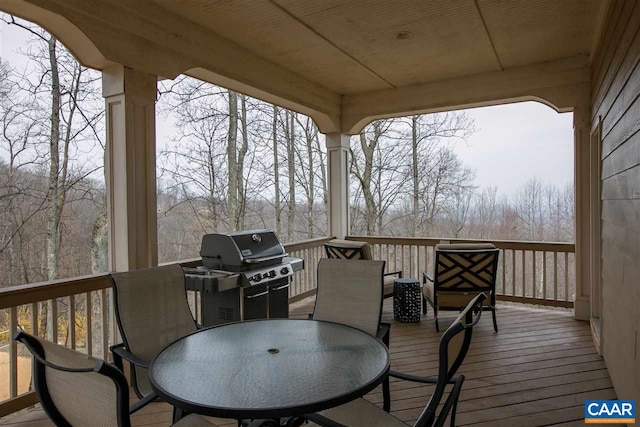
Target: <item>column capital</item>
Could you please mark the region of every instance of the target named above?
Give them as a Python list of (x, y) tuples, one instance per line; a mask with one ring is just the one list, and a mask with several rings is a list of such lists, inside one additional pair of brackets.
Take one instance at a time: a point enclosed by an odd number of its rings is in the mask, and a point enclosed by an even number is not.
[(157, 86), (157, 77), (153, 75), (120, 65), (113, 65), (102, 70), (102, 93), (104, 98), (120, 95), (125, 95), (140, 96), (155, 101)]
[(325, 133), (326, 139), (326, 145), (328, 150), (343, 149), (350, 149), (350, 141), (351, 135), (342, 133)]

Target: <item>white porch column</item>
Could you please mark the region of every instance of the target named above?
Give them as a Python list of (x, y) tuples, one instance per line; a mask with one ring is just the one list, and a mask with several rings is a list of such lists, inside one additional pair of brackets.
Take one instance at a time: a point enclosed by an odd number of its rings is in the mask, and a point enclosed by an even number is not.
[(581, 109), (575, 108), (574, 113), (574, 149), (575, 163), (574, 174), (575, 196), (575, 242), (576, 294), (574, 309), (575, 318), (579, 320), (589, 320), (591, 314), (590, 293), (591, 283), (590, 250), (591, 244), (590, 221), (591, 202), (590, 197), (590, 121), (588, 108)]
[(116, 66), (103, 71), (103, 96), (105, 100), (107, 142), (106, 140), (105, 160), (109, 238), (109, 271), (124, 271), (158, 265), (157, 220), (155, 141), (155, 106), (157, 77), (122, 66)]
[(350, 135), (339, 133), (330, 133), (325, 135), (326, 139), (328, 166), (328, 207), (329, 235), (339, 238), (344, 238), (349, 232), (349, 153)]

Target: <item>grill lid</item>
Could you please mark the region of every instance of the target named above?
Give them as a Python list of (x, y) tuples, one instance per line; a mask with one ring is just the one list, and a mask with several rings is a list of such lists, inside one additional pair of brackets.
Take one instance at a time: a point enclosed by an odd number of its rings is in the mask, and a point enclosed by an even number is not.
[(233, 270), (239, 268), (246, 268), (280, 263), (285, 254), (282, 244), (272, 231), (264, 229), (265, 230), (254, 230), (226, 233), (217, 233), (207, 234), (203, 236), (200, 254), (203, 260), (203, 264), (208, 268), (226, 269)]

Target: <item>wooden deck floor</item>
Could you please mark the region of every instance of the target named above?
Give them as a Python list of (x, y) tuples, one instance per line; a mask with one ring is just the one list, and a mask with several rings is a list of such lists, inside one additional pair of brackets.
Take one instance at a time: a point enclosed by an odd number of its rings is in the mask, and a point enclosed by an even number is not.
[[(463, 426), (517, 426), (570, 425), (583, 426), (584, 401), (588, 399), (616, 399), (604, 362), (595, 350), (587, 323), (574, 320), (569, 312), (537, 309), (506, 305), (499, 307), (498, 315), (499, 333), (493, 333), (491, 315), (485, 315), (476, 327), (469, 352), (460, 370), (466, 377), (459, 405), (456, 425)], [(393, 322), (391, 299), (386, 299), (382, 320), (392, 323), (391, 343), (392, 369), (426, 375), (436, 375), (438, 334), (435, 330), (431, 312), (418, 324), (402, 324)], [(403, 381), (392, 380), (392, 413), (406, 422), (413, 422), (423, 409), (430, 395), (430, 388)], [(132, 417), (133, 426), (170, 426), (171, 410), (168, 404), (158, 403), (150, 405)], [(23, 414), (10, 416), (0, 421), (2, 425), (18, 427), (52, 425), (41, 410), (35, 409)], [(305, 317), (313, 308), (313, 297), (291, 306), (291, 317)], [(377, 404), (382, 402), (381, 390), (375, 390), (366, 397)], [(441, 316), (441, 326), (446, 327), (456, 314), (444, 312)], [(216, 424), (234, 426), (236, 422), (212, 419)]]

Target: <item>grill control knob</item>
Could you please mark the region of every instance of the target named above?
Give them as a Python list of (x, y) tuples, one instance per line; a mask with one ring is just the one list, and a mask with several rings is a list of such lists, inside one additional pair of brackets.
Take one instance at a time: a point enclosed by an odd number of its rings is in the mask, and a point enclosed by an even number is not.
[(277, 275), (276, 274), (275, 270), (272, 270), (268, 272), (268, 276), (269, 278), (273, 278)]
[(257, 282), (261, 281), (262, 277), (260, 274), (255, 274), (253, 277), (253, 281)]
[(285, 275), (289, 273), (289, 268), (287, 267), (283, 267), (280, 271), (281, 274), (284, 275)]

